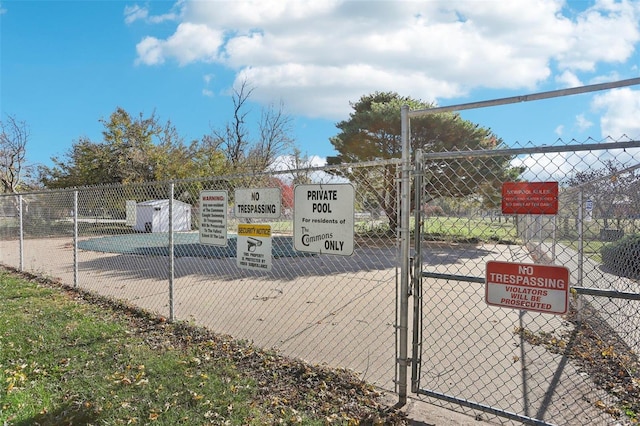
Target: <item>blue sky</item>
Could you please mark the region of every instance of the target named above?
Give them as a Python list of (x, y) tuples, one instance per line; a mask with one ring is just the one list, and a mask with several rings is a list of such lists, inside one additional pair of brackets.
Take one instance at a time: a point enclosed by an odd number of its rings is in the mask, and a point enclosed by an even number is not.
[[(294, 137), (301, 152), (321, 158), (336, 154), (328, 139), (337, 133), (335, 123), (349, 117), (349, 103), (375, 91), (393, 91), (443, 106), (636, 77), (640, 76), (640, 1), (470, 0), (449, 1), (273, 0), (204, 1), (108, 1), (7, 0), (0, 2), (0, 109), (3, 120), (7, 114), (25, 121), (31, 130), (27, 156), (31, 163), (51, 165), (51, 156), (62, 156), (80, 136), (100, 142), (103, 126), (99, 121), (121, 106), (133, 115), (155, 113), (163, 122), (170, 119), (186, 140), (198, 139), (231, 119), (230, 87), (245, 79), (254, 87), (251, 109), (256, 114), (267, 105), (282, 101), (288, 114), (294, 119)], [(492, 129), (508, 143), (550, 144), (560, 137), (567, 140), (640, 137), (640, 86), (573, 97), (464, 112), (462, 116)]]

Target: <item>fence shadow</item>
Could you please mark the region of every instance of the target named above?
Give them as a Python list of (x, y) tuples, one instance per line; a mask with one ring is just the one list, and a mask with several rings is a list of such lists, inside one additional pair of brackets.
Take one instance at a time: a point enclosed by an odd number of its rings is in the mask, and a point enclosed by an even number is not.
[[(351, 256), (321, 255), (304, 254), (295, 256), (279, 255), (275, 250), (272, 260), (272, 270), (267, 272), (242, 269), (237, 267), (235, 257), (225, 256), (181, 256), (175, 258), (174, 278), (182, 278), (190, 276), (201, 276), (223, 281), (233, 281), (246, 278), (258, 277), (264, 280), (283, 281), (294, 280), (302, 277), (321, 276), (329, 276), (347, 273), (386, 271), (397, 267), (397, 249), (393, 247), (367, 247), (356, 249)], [(159, 251), (154, 247), (147, 251), (143, 250), (133, 254), (125, 254), (98, 256), (92, 259), (79, 262), (79, 271), (96, 271), (124, 279), (144, 279), (167, 280), (169, 275), (169, 262), (168, 251)], [(498, 250), (470, 246), (466, 247), (459, 247), (442, 248), (424, 253), (424, 262), (442, 265), (455, 264), (464, 261), (482, 258), (498, 252)], [(190, 253), (199, 254), (192, 248)]]

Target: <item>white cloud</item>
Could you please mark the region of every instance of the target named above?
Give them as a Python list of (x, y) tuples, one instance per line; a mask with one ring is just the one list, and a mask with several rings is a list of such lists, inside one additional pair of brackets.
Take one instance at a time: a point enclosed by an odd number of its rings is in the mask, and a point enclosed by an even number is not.
[(511, 162), (512, 166), (518, 167), (523, 166), (526, 168), (522, 178), (529, 181), (560, 181), (565, 177), (573, 173), (574, 169), (571, 163), (571, 158), (576, 156), (574, 153), (559, 153), (554, 155), (536, 154), (517, 157)]
[[(350, 102), (371, 91), (392, 91), (430, 101), (464, 96), (476, 88), (531, 90), (550, 79), (557, 67), (560, 74), (554, 81), (564, 87), (581, 85), (577, 73), (595, 69), (598, 63), (619, 63), (628, 59), (640, 39), (640, 7), (638, 2), (605, 0), (596, 0), (594, 5), (580, 12), (571, 11), (563, 0), (470, 1), (466, 0), (395, 1), (301, 0), (180, 1), (174, 9), (179, 9), (181, 22), (173, 34), (165, 39), (146, 37), (137, 45), (138, 63), (152, 65), (175, 59), (181, 66), (195, 62), (210, 62), (235, 70), (237, 80), (248, 79), (255, 88), (254, 99), (265, 102), (281, 99), (296, 114), (334, 119), (344, 117)], [(131, 7), (132, 18), (143, 11)]]
[(133, 23), (138, 20), (144, 20), (148, 18), (149, 12), (147, 8), (140, 7), (139, 5), (135, 5), (131, 6), (126, 6), (124, 11), (125, 19), (125, 23), (129, 25)]
[(184, 0), (180, 0), (174, 5), (170, 12), (159, 15), (151, 15), (148, 6), (142, 7), (136, 4), (132, 6), (125, 6), (124, 12), (126, 24), (130, 25), (139, 20), (149, 23), (156, 24), (168, 21), (177, 21), (181, 16), (182, 8), (184, 4)]
[(296, 170), (300, 169), (307, 168), (321, 167), (327, 164), (326, 158), (320, 157), (315, 155), (299, 158), (302, 160), (302, 164), (297, 164), (297, 162), (293, 155), (281, 155), (276, 158), (271, 168), (274, 171), (281, 171)]
[(166, 57), (172, 57), (176, 59), (181, 66), (198, 60), (208, 62), (213, 61), (217, 59), (218, 51), (223, 42), (223, 37), (220, 31), (213, 30), (203, 24), (181, 23), (174, 34), (164, 41), (153, 37), (147, 37), (137, 44), (137, 50), (138, 56), (137, 63), (152, 65), (160, 64), (164, 62)]
[(561, 66), (574, 70), (590, 71), (594, 70), (597, 62), (618, 63), (624, 62), (633, 54), (636, 44), (640, 39), (640, 30), (639, 26), (640, 14), (640, 8), (637, 2), (628, 1), (598, 0), (595, 5), (578, 15), (569, 36), (570, 48), (557, 55)]
[(563, 125), (559, 125), (555, 128), (554, 133), (560, 137), (561, 137), (564, 131), (564, 127)]
[(585, 118), (584, 114), (580, 114), (576, 116), (576, 126), (581, 132), (587, 130), (593, 126), (592, 122)]
[(576, 74), (569, 70), (565, 70), (565, 71), (554, 79), (558, 82), (561, 86), (569, 88), (582, 86), (583, 84), (577, 76)]
[[(345, 183), (349, 182), (347, 178), (333, 174), (327, 172), (325, 168), (327, 164), (326, 158), (314, 155), (301, 158), (302, 163), (297, 163), (295, 159), (292, 155), (283, 155), (276, 158), (270, 169), (277, 172), (286, 172), (277, 174), (279, 178), (288, 183), (292, 183), (296, 176), (304, 175), (313, 183)], [(288, 171), (293, 171), (290, 173), (285, 173)]]
[(136, 60), (136, 64), (155, 65), (160, 64), (165, 61), (162, 49), (162, 41), (153, 37), (147, 37), (137, 44), (136, 48), (138, 56)]
[(623, 134), (633, 139), (640, 139), (640, 122), (637, 117), (640, 117), (640, 91), (627, 88), (622, 88), (609, 91), (595, 96), (591, 105), (594, 110), (602, 113), (600, 120), (600, 124), (602, 137), (610, 137), (615, 140), (619, 140)]
[(214, 74), (205, 74), (203, 77), (203, 79), (206, 85), (209, 85), (212, 80), (215, 76)]

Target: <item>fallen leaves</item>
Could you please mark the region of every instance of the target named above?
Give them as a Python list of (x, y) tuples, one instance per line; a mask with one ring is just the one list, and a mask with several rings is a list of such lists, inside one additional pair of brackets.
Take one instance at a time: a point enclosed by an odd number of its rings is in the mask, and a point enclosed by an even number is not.
[(596, 385), (607, 392), (615, 398), (616, 404), (608, 404), (600, 400), (594, 401), (593, 405), (616, 418), (624, 413), (632, 423), (637, 423), (640, 416), (640, 363), (636, 355), (607, 323), (594, 308), (585, 303), (578, 321), (577, 312), (572, 308), (566, 318), (576, 327), (573, 332), (567, 332), (561, 336), (543, 332), (535, 334), (528, 330), (518, 327), (514, 332), (531, 344), (543, 346), (551, 352), (566, 355), (582, 368)]

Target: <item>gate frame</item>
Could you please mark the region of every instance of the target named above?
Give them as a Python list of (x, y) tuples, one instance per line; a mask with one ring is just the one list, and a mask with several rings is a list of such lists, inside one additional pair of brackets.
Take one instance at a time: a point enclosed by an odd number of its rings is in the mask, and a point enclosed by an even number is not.
[[(414, 352), (421, 343), (414, 340), (420, 337), (421, 330), (416, 330), (416, 321), (422, 321), (421, 312), (415, 312), (415, 306), (421, 300), (414, 300), (414, 311), (413, 348), (412, 359), (408, 354), (408, 329), (409, 297), (416, 294), (413, 290), (417, 288), (421, 289), (422, 274), (421, 267), (421, 256), (411, 257), (411, 238), (410, 234), (411, 204), (410, 198), (411, 190), (411, 177), (417, 178), (421, 170), (412, 169), (411, 154), (411, 136), (410, 129), (411, 119), (438, 113), (451, 112), (561, 97), (636, 85), (640, 84), (640, 78), (630, 79), (537, 93), (462, 104), (411, 111), (409, 105), (402, 105), (401, 111), (402, 174), (401, 179), (400, 240), (400, 285), (399, 304), (400, 318), (397, 326), (398, 344), (396, 360), (398, 376), (396, 381), (398, 394), (398, 406), (404, 406), (407, 402), (408, 392), (408, 366), (412, 365), (412, 376), (419, 362)], [(499, 410), (469, 401), (455, 398), (451, 402), (510, 418), (536, 424), (546, 424), (524, 416)], [(420, 393), (418, 387), (419, 378), (412, 377), (412, 393)], [(542, 147), (536, 149), (544, 152), (557, 152), (560, 148)], [(514, 150), (494, 150), (490, 153), (494, 155), (514, 152)], [(440, 395), (429, 395), (438, 398), (449, 400), (450, 396)], [(469, 155), (472, 151), (458, 153), (462, 155)], [(444, 152), (441, 156), (448, 156), (452, 154)], [(591, 145), (581, 145), (586, 149)], [(611, 149), (611, 144), (606, 145)], [(522, 149), (523, 153), (528, 149)], [(574, 146), (571, 150), (576, 151)]]

